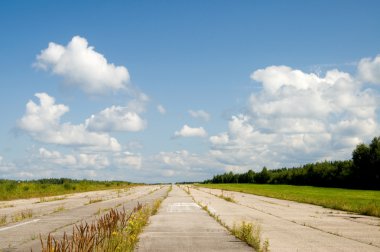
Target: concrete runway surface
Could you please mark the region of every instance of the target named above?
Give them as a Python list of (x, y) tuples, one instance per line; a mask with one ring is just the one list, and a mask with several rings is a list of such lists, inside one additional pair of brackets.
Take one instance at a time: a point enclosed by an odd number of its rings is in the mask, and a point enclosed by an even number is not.
[[(217, 196), (222, 194), (222, 190), (181, 186), (173, 186), (172, 190), (162, 204), (157, 214), (151, 217), (148, 225), (142, 234), (136, 248), (137, 252), (157, 251), (253, 251), (247, 245), (234, 237), (223, 227), (211, 217), (199, 205), (205, 206), (222, 220), (226, 225), (230, 227), (243, 221), (252, 222), (260, 225), (262, 229), (262, 240), (269, 239), (269, 251), (380, 251), (380, 218), (366, 216), (329, 209), (318, 206), (236, 192), (224, 191), (222, 195), (234, 198), (235, 202), (229, 202)], [(63, 199), (39, 203), (40, 199), (5, 201), (0, 202), (0, 216), (5, 215), (9, 216), (29, 208), (33, 213), (33, 217), (17, 223), (11, 223), (0, 227), (0, 251), (29, 251), (32, 247), (34, 252), (40, 250), (39, 233), (45, 238), (49, 232), (58, 237), (65, 231), (71, 232), (73, 225), (82, 221), (90, 222), (95, 219), (99, 210), (103, 212), (112, 207), (131, 209), (139, 203), (150, 203), (166, 194), (169, 186), (138, 186), (125, 191), (111, 190), (82, 193), (67, 195)], [(99, 202), (88, 204), (90, 200), (103, 199)], [(190, 196), (185, 192), (189, 188)]]
[(203, 205), (207, 205), (210, 210), (220, 217), (220, 219), (230, 227), (235, 223), (239, 223), (243, 220), (261, 224), (263, 239), (268, 238), (270, 251), (380, 251), (380, 218), (354, 214), (313, 205), (294, 202), (236, 192), (224, 191), (223, 195), (234, 199), (237, 203), (232, 203), (218, 197), (217, 196), (222, 194), (221, 190), (202, 188), (200, 187), (195, 189), (190, 187), (190, 191), (195, 200)]
[(162, 204), (158, 213), (150, 218), (150, 222), (140, 237), (140, 241), (137, 246), (137, 252), (156, 251), (163, 251), (161, 252), (174, 251), (188, 252), (197, 251), (253, 251), (250, 247), (233, 236), (223, 227), (218, 223), (196, 204), (188, 194), (177, 186), (173, 186), (172, 190)]
[[(35, 251), (41, 251), (39, 235), (45, 237), (51, 232), (55, 237), (63, 235), (64, 231), (71, 233), (74, 224), (84, 221), (91, 222), (97, 217), (99, 212), (103, 213), (109, 209), (115, 207), (122, 209), (123, 205), (126, 210), (132, 210), (139, 202), (143, 204), (147, 203), (151, 203), (157, 199), (165, 196), (169, 186), (138, 186), (125, 190), (110, 190), (80, 193), (68, 195), (64, 197), (60, 196), (54, 198), (62, 197), (63, 199), (39, 203), (40, 199), (35, 199), (4, 201), (0, 201), (0, 216), (6, 215), (9, 216), (27, 209), (33, 211), (33, 217), (16, 223), (9, 223), (8, 225), (0, 227), (0, 251), (4, 252), (11, 251), (30, 251), (31, 247)], [(101, 200), (101, 201), (89, 204), (90, 200)]]

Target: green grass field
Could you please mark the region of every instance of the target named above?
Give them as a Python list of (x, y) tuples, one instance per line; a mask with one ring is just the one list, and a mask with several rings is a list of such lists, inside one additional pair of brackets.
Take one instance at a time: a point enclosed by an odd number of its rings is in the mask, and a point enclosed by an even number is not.
[(358, 190), (335, 188), (327, 188), (307, 186), (277, 185), (261, 184), (197, 184), (197, 186), (241, 192), (276, 198), (290, 200), (304, 203), (308, 203), (318, 205), (329, 208), (348, 211), (366, 215), (368, 215), (380, 217), (380, 191), (368, 190)]
[(130, 182), (114, 181), (99, 181), (77, 180), (49, 181), (40, 182), (38, 181), (21, 181), (21, 182), (9, 180), (0, 180), (0, 200), (26, 199), (27, 198), (40, 197), (55, 196), (78, 192), (112, 189), (122, 189), (127, 188), (132, 186)]

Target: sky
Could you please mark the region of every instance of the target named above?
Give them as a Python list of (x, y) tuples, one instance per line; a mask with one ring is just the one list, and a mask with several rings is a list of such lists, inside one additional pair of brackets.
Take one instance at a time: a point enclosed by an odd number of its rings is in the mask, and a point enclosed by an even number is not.
[(356, 144), (370, 142), (373, 137), (380, 136), (380, 1), (357, 1), (295, 1), (226, 1), (220, 0), (196, 1), (41, 1), (3, 0), (0, 5), (0, 178), (25, 180), (56, 177), (82, 178), (101, 180), (125, 180), (135, 182), (166, 182), (201, 181), (224, 172), (260, 171), (264, 165), (270, 169), (297, 166), (312, 162), (350, 159)]

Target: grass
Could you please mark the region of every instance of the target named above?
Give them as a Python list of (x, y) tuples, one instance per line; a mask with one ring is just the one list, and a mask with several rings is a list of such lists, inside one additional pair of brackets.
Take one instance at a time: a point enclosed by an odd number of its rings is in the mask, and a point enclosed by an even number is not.
[(51, 198), (47, 197), (40, 197), (40, 198), (39, 202), (36, 203), (39, 203), (50, 202), (54, 201), (63, 200), (67, 198), (64, 196), (62, 197), (55, 197)]
[(103, 199), (101, 198), (93, 198), (95, 199), (90, 199), (88, 203), (84, 204), (87, 205), (99, 202), (103, 201)]
[(203, 210), (204, 210), (220, 224), (228, 230), (232, 234), (237, 238), (245, 242), (250, 246), (256, 250), (254, 251), (261, 252), (269, 252), (269, 241), (267, 238), (263, 243), (261, 240), (261, 227), (259, 224), (244, 222), (244, 221), (239, 225), (234, 224), (232, 228), (222, 221), (222, 220), (219, 216), (212, 212), (208, 209), (207, 205), (203, 205), (199, 202), (196, 203), (201, 206)]
[(0, 226), (5, 225), (7, 222), (7, 216), (5, 215), (1, 216), (0, 217)]
[(160, 207), (161, 200), (157, 200), (152, 206), (138, 204), (131, 213), (127, 213), (124, 208), (121, 212), (113, 208), (106, 214), (91, 224), (85, 223), (75, 226), (71, 235), (64, 234), (63, 238), (60, 240), (55, 239), (50, 233), (45, 241), (40, 237), (43, 252), (48, 252), (52, 251), (61, 252), (86, 251), (106, 251), (133, 251), (138, 241), (138, 235), (142, 232), (143, 228), (147, 223), (150, 216), (156, 213), (158, 208)]
[(228, 196), (224, 195), (224, 191), (222, 189), (222, 193), (219, 195), (217, 195), (218, 197), (225, 200), (229, 202), (235, 203), (236, 202), (234, 198), (232, 196)]
[(190, 195), (190, 190), (189, 186), (186, 186), (185, 192)]
[[(11, 223), (12, 222), (19, 222), (25, 219), (32, 218), (33, 216), (33, 211), (30, 209), (26, 209), (24, 210), (16, 213), (10, 216)], [(6, 225), (10, 221), (7, 221), (7, 215), (3, 215), (1, 216), (0, 217), (0, 226)]]
[(11, 208), (15, 206), (12, 204), (3, 204), (5, 205), (0, 205), (0, 209), (5, 208)]
[(243, 221), (240, 225), (238, 225), (234, 224), (233, 228), (231, 229), (231, 233), (236, 237), (241, 240), (246, 242), (249, 245), (255, 249), (255, 251), (262, 252), (268, 252), (269, 250), (269, 242), (267, 238), (264, 242), (261, 242), (261, 229), (260, 225)]
[(83, 180), (61, 179), (46, 179), (34, 181), (25, 181), (3, 180), (0, 179), (0, 200), (6, 200), (23, 199), (40, 197), (44, 203), (44, 197), (55, 196), (78, 192), (94, 191), (98, 190), (117, 189), (122, 189), (129, 188), (133, 186), (130, 182), (116, 181), (97, 181)]
[[(85, 222), (74, 226), (72, 233), (69, 235), (65, 233), (59, 241), (50, 234), (45, 241), (40, 235), (40, 239), (42, 247), (42, 252), (49, 252), (53, 251), (58, 252), (70, 252), (81, 251), (102, 252), (133, 251), (139, 239), (138, 236), (142, 232), (144, 227), (148, 222), (150, 216), (156, 214), (163, 199), (155, 201), (151, 206), (138, 204), (130, 213), (127, 213), (124, 208), (120, 211), (114, 208), (91, 224)], [(165, 197), (166, 198), (172, 187), (170, 187)]]
[[(197, 201), (197, 204), (220, 224), (228, 230), (232, 234), (237, 238), (245, 242), (250, 246), (257, 252), (269, 252), (269, 241), (267, 238), (263, 243), (261, 240), (261, 225), (254, 223), (243, 222), (239, 225), (234, 224), (232, 228), (225, 223), (217, 214), (209, 210), (208, 206), (201, 203), (201, 202)], [(186, 191), (190, 196), (191, 194), (188, 186)], [(223, 196), (223, 190), (222, 193), (219, 197)], [(194, 201), (196, 200), (191, 196)]]
[(13, 215), (12, 216), (12, 222), (17, 222), (21, 221), (25, 219), (31, 218), (33, 215), (33, 211), (30, 209), (26, 209), (22, 211)]
[(53, 213), (55, 213), (60, 212), (65, 210), (65, 207), (62, 205), (54, 209)]
[(380, 191), (368, 190), (359, 190), (335, 188), (329, 188), (306, 186), (278, 185), (258, 184), (199, 184), (196, 186), (218, 189), (242, 192), (275, 198), (288, 200), (317, 205), (338, 210), (342, 210), (372, 216), (380, 217)]

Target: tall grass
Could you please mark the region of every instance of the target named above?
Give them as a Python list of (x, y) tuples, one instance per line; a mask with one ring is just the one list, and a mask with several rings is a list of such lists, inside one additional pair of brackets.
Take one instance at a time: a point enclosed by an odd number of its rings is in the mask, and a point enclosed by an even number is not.
[(222, 189), (222, 193), (219, 195), (217, 195), (218, 197), (225, 200), (229, 202), (235, 203), (236, 202), (234, 198), (232, 196), (228, 196), (224, 195), (224, 191)]
[(380, 217), (380, 191), (370, 190), (356, 190), (352, 189), (330, 188), (306, 186), (280, 185), (260, 184), (200, 184), (197, 186), (226, 190), (235, 191), (253, 194), (270, 197), (312, 204), (334, 209), (347, 211), (367, 215)]
[(28, 181), (0, 180), (0, 200), (27, 199), (25, 198), (54, 196), (77, 192), (81, 192), (98, 190), (113, 189), (118, 189), (127, 188), (133, 185), (129, 182), (117, 181), (97, 181), (83, 180), (61, 179), (42, 179), (44, 180)]
[(268, 252), (269, 250), (269, 242), (267, 239), (263, 242), (261, 242), (261, 229), (260, 225), (243, 221), (242, 223), (238, 225), (235, 223), (232, 229), (230, 230), (232, 234), (241, 240), (244, 241), (252, 247), (258, 252)]
[(6, 215), (2, 215), (1, 217), (0, 215), (0, 226), (5, 225), (7, 222), (7, 216)]
[(14, 214), (13, 216), (12, 214), (12, 222), (17, 222), (21, 221), (25, 219), (32, 218), (33, 216), (33, 211), (30, 209), (26, 209), (22, 211)]
[(45, 241), (40, 237), (42, 248), (42, 252), (49, 252), (53, 251), (58, 252), (66, 252), (87, 251), (96, 252), (133, 251), (134, 248), (138, 241), (138, 236), (142, 231), (148, 220), (151, 215), (156, 213), (160, 205), (161, 201), (159, 200), (154, 203), (152, 207), (145, 205), (138, 204), (131, 213), (127, 213), (124, 208), (121, 212), (113, 208), (106, 214), (91, 224), (83, 223), (74, 227), (71, 235), (64, 234), (62, 240), (57, 240), (50, 233)]

